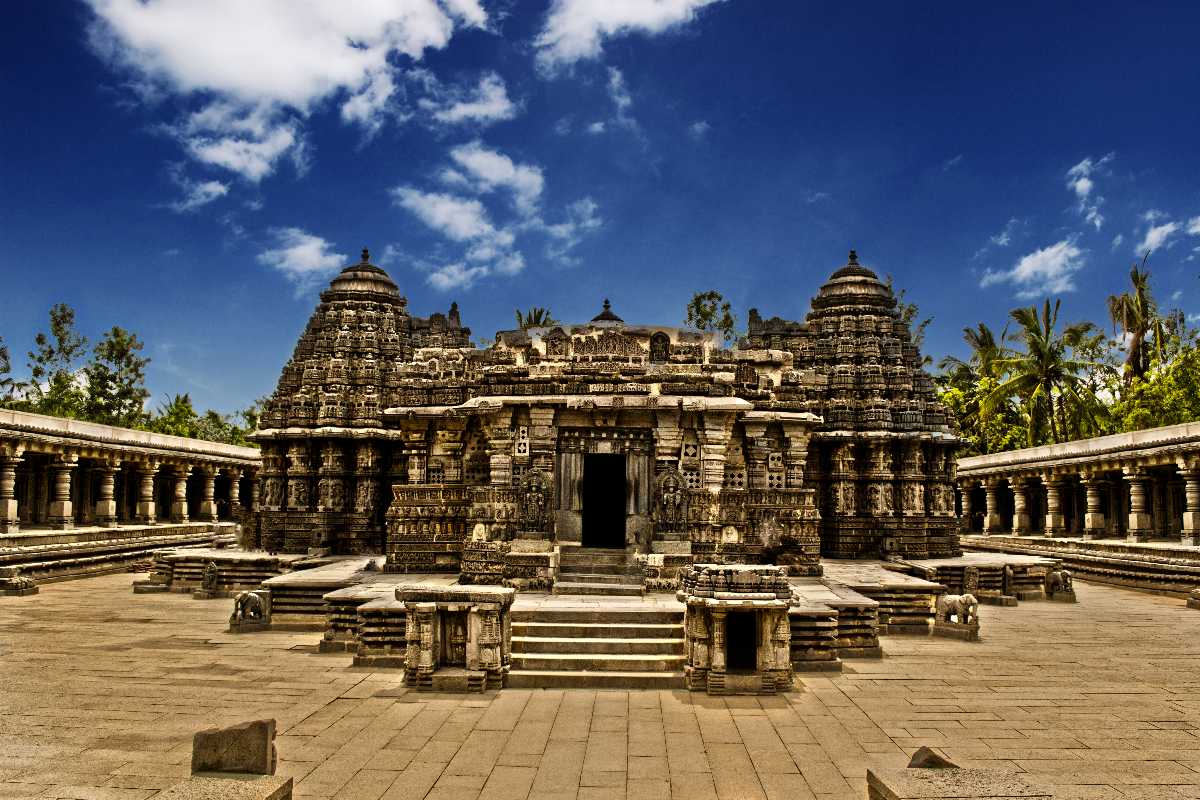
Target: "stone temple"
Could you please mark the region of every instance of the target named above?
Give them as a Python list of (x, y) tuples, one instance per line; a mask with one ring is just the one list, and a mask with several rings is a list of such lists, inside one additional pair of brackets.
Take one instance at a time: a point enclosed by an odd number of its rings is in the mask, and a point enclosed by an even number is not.
[(616, 557), (660, 572), (665, 588), (676, 585), (679, 571), (695, 563), (775, 563), (794, 575), (820, 575), (820, 558), (942, 557), (959, 555), (954, 486), (954, 453), (959, 444), (889, 288), (854, 255), (819, 288), (804, 322), (750, 313), (747, 334), (731, 349), (715, 334), (658, 324), (625, 322), (607, 302), (591, 321), (500, 332), (489, 348), (474, 347), (456, 305), (426, 318), (411, 315), (397, 285), (363, 250), (361, 262), (346, 267), (324, 292), (265, 409), (257, 439), (262, 448), (261, 497), (254, 534), (260, 546), (279, 553), (386, 554), (386, 572), (461, 573), (463, 581), (537, 588), (568, 578), (557, 570), (573, 561)]

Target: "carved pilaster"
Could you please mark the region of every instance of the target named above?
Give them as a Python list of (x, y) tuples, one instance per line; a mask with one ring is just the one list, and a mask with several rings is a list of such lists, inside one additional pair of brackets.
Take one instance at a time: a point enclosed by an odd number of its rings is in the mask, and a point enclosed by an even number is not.
[(1102, 510), (1102, 497), (1108, 486), (1108, 482), (1094, 475), (1085, 475), (1082, 480), (1086, 493), (1086, 507), (1083, 536), (1088, 539), (1104, 536), (1107, 528), (1107, 522), (1106, 517)]
[(1014, 511), (1012, 529), (1012, 533), (1016, 535), (1030, 535), (1032, 531), (1032, 522), (1028, 504), (1030, 487), (1028, 481), (1022, 478), (1013, 478), (1008, 482), (1013, 493)]
[(1200, 467), (1189, 467), (1184, 463), (1181, 467), (1184, 483), (1184, 509), (1182, 517), (1181, 542), (1185, 545), (1200, 546)]
[(1042, 478), (1046, 493), (1046, 508), (1044, 530), (1044, 535), (1050, 537), (1063, 535), (1065, 531), (1065, 515), (1062, 509), (1062, 498), (1063, 486), (1061, 478), (1057, 475), (1048, 472)]
[(985, 499), (986, 505), (984, 525), (984, 531), (988, 534), (997, 534), (1003, 532), (1003, 520), (1000, 510), (999, 496), (1001, 480), (993, 477), (985, 482)]
[(215, 468), (208, 466), (200, 467), (202, 493), (197, 516), (197, 520), (212, 522), (217, 521), (217, 515), (215, 499), (215, 485), (216, 473)]
[(229, 488), (229, 507), (230, 519), (235, 520), (240, 520), (241, 516), (240, 487), (240, 481), (242, 474), (242, 470), (235, 468), (228, 468), (223, 471), (230, 481)]

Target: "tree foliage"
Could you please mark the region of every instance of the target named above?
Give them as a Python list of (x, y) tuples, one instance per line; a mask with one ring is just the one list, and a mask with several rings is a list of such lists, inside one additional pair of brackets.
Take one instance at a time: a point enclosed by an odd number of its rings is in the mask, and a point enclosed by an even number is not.
[(519, 308), (515, 310), (516, 321), (519, 329), (526, 330), (530, 328), (552, 326), (560, 323), (552, 315), (548, 308), (533, 306), (523, 313)]
[(50, 333), (38, 332), (34, 340), (35, 349), (28, 352), (29, 381), (22, 386), (25, 403), (35, 404), (37, 413), (74, 418), (82, 417), (86, 395), (80, 371), (80, 361), (86, 353), (87, 339), (75, 330), (75, 310), (60, 302), (51, 308), (49, 313)]
[(180, 436), (244, 445), (251, 444), (247, 436), (256, 429), (265, 398), (261, 398), (247, 408), (227, 416), (211, 410), (198, 413), (187, 393), (165, 399), (153, 413), (145, 407), (150, 395), (144, 384), (149, 358), (141, 355), (145, 344), (136, 334), (115, 325), (104, 334), (88, 356), (87, 339), (75, 329), (75, 311), (66, 304), (56, 304), (49, 312), (49, 332), (35, 335), (34, 349), (28, 352), (28, 378), (20, 382), (11, 376), (11, 362), (8, 348), (0, 337), (0, 406), (55, 416), (77, 418), (104, 424), (143, 429)]
[(139, 356), (145, 344), (134, 334), (114, 325), (95, 346), (92, 359), (83, 369), (87, 387), (83, 416), (92, 421), (124, 427), (135, 427), (144, 423), (147, 417), (144, 405), (150, 394), (145, 387), (145, 369), (150, 359)]
[(1151, 290), (1150, 275), (1145, 259), (1130, 271), (1130, 290), (1108, 297), (1106, 311), (1116, 339), (1111, 339), (1093, 322), (1080, 322), (1058, 328), (1060, 301), (1047, 299), (1041, 306), (1013, 310), (1010, 316), (1017, 330), (997, 336), (983, 324), (963, 332), (971, 355), (965, 360), (949, 356), (938, 363), (942, 373), (936, 377), (940, 397), (954, 415), (970, 452), (982, 453), (1200, 420), (1200, 332), (1189, 326), (1187, 317), (1179, 310), (1162, 311)]
[(727, 343), (737, 339), (737, 320), (731, 309), (731, 304), (716, 290), (695, 293), (687, 306), (685, 324), (698, 330), (720, 333)]

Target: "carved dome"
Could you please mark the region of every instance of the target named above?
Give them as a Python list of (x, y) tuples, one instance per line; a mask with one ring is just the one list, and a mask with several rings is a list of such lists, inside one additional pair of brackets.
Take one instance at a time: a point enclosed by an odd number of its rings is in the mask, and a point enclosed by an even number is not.
[(849, 312), (853, 313), (852, 308), (862, 309), (864, 313), (895, 315), (896, 300), (893, 294), (872, 270), (858, 263), (856, 251), (850, 250), (847, 264), (834, 272), (820, 288), (812, 302), (813, 316), (820, 317)]
[(333, 279), (327, 292), (337, 295), (352, 294), (360, 295), (369, 294), (399, 300), (400, 294), (398, 286), (383, 269), (369, 262), (369, 251), (364, 247), (360, 262), (345, 267), (338, 276)]

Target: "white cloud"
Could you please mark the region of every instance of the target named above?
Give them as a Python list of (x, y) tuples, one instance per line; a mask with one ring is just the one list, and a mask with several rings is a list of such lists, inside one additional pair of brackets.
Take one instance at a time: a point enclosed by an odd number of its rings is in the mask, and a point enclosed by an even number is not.
[(597, 121), (588, 125), (586, 129), (587, 133), (594, 135), (602, 134), (606, 129), (606, 123), (602, 121)]
[(1124, 240), (1123, 234), (1118, 234), (1112, 238), (1111, 247), (1114, 250), (1118, 248), (1122, 244)]
[(187, 182), (184, 186), (185, 193), (183, 198), (171, 204), (171, 208), (178, 212), (185, 212), (194, 210), (211, 202), (227, 194), (229, 189), (228, 184), (213, 180), (199, 182)]
[(508, 96), (505, 81), (493, 71), (482, 75), (477, 86), (469, 89), (447, 88), (434, 80), (428, 80), (429, 73), (423, 73), (427, 77), (423, 82), (430, 95), (417, 101), (418, 107), (428, 113), (430, 119), (438, 123), (449, 125), (470, 123), (489, 124), (514, 118), (519, 110)]
[(279, 271), (295, 284), (298, 295), (319, 282), (326, 276), (348, 263), (348, 256), (333, 251), (331, 243), (300, 228), (290, 227), (271, 230), (276, 246), (257, 255), (258, 262)]
[(688, 132), (691, 137), (696, 140), (701, 140), (705, 138), (711, 129), (711, 124), (704, 120), (699, 120), (692, 123), (688, 126)]
[(1150, 225), (1141, 241), (1134, 250), (1139, 253), (1156, 250), (1164, 246), (1182, 227), (1180, 223), (1173, 221), (1169, 221), (1158, 225)]
[(1175, 290), (1170, 297), (1171, 302), (1177, 302), (1182, 298), (1183, 294), (1182, 290)]
[(831, 194), (824, 191), (809, 191), (805, 196), (805, 202), (808, 204), (813, 204), (831, 198)]
[(599, 56), (605, 39), (635, 33), (652, 35), (664, 32), (693, 20), (700, 9), (721, 0), (554, 0), (535, 42), (538, 52), (538, 66), (551, 72), (580, 60), (594, 59)]
[(1010, 218), (1003, 229), (997, 234), (988, 238), (992, 245), (999, 247), (1003, 247), (1007, 246), (1011, 243), (1013, 235), (1020, 223), (1017, 218)]
[(455, 289), (468, 289), (479, 279), (489, 274), (490, 270), (485, 266), (468, 267), (462, 263), (451, 263), (435, 269), (428, 275), (427, 282), (434, 288), (440, 291), (449, 291)]
[(304, 149), (299, 123), (324, 103), (339, 102), (341, 118), (372, 132), (379, 128), (396, 92), (396, 55), (419, 61), (427, 50), (444, 48), (460, 27), (486, 28), (488, 17), (478, 0), (411, 0), (402, 3), (370, 2), (343, 4), (311, 0), (210, 0), (86, 0), (95, 14), (88, 32), (93, 48), (141, 88), (143, 98), (175, 95), (204, 102), (204, 106), (172, 128), (192, 157), (257, 181), (267, 176), (285, 153)]
[(1193, 235), (1200, 236), (1200, 216), (1189, 219), (1186, 225), (1186, 230), (1189, 235)]
[(1066, 175), (1066, 186), (1076, 196), (1078, 203), (1077, 209), (1087, 223), (1092, 225), (1097, 231), (1101, 229), (1104, 219), (1099, 207), (1104, 203), (1104, 198), (1097, 194), (1093, 194), (1095, 187), (1093, 176), (1100, 173), (1103, 167), (1113, 160), (1116, 154), (1110, 153), (1097, 160), (1087, 157), (1069, 169)]
[(591, 197), (585, 197), (571, 204), (567, 209), (566, 219), (560, 223), (544, 226), (544, 230), (552, 239), (546, 249), (547, 256), (566, 266), (575, 266), (579, 261), (572, 254), (573, 249), (581, 242), (584, 236), (597, 230), (604, 224), (599, 214), (598, 204)]
[[(473, 181), (477, 191), (486, 192), (501, 186), (512, 191), (514, 204), (523, 215), (530, 215), (536, 212), (544, 185), (543, 172), (539, 167), (525, 164), (516, 164), (508, 156), (485, 147), (478, 140), (453, 148), (450, 153), (451, 157), (465, 174), (463, 178), (467, 183)], [(455, 170), (448, 170), (453, 173), (462, 174)]]
[(942, 172), (948, 172), (964, 162), (965, 158), (964, 154), (958, 154), (942, 162)]
[(1075, 243), (1073, 239), (1068, 238), (1026, 255), (1019, 259), (1011, 269), (1000, 271), (986, 270), (981, 281), (981, 287), (1002, 283), (1012, 283), (1017, 289), (1017, 297), (1029, 298), (1047, 294), (1056, 294), (1074, 290), (1073, 276), (1085, 263), (1084, 253)]
[(497, 230), (490, 221), (486, 209), (478, 199), (464, 198), (449, 194), (421, 191), (410, 186), (399, 186), (392, 190), (393, 197), (398, 204), (415, 215), (428, 226), (455, 241), (465, 241), (494, 236)]

